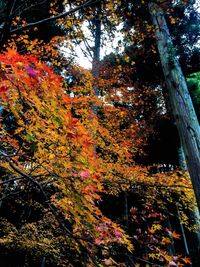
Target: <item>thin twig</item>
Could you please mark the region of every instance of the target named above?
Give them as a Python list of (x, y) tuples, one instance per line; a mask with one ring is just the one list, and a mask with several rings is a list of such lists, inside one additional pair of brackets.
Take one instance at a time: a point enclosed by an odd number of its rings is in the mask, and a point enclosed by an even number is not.
[[(34, 4), (32, 4), (25, 8), (23, 8), (23, 5), (17, 7), (19, 8), (15, 9), (13, 13), (12, 14), (13, 17), (15, 13), (17, 16), (18, 9), (20, 14), (21, 14), (29, 10), (45, 3), (46, 1), (47, 3), (47, 0), (43, 0), (45, 1), (38, 2)], [(21, 13), (20, 10), (20, 9), (22, 9)], [(24, 6), (26, 6), (25, 4)]]
[(17, 177), (4, 181), (0, 182), (0, 185), (6, 184), (12, 182), (19, 180), (21, 180), (25, 178), (23, 177)]

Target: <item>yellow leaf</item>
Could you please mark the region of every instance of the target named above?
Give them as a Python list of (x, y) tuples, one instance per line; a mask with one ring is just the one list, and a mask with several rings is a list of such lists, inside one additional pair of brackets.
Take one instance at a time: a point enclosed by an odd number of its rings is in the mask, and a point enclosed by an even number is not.
[(54, 158), (54, 154), (49, 154), (49, 159), (53, 159)]

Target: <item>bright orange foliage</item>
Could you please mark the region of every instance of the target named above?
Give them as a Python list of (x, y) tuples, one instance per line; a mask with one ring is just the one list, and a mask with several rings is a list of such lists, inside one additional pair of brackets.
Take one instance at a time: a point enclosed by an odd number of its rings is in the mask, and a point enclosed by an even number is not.
[(13, 131), (8, 134), (6, 128), (2, 126), (1, 136), (3, 155), (8, 154), (1, 160), (1, 166), (7, 169), (8, 172), (14, 176), (20, 173), (25, 179), (33, 179), (42, 186), (44, 184), (51, 184), (57, 189), (55, 194), (51, 196), (51, 200), (54, 206), (62, 212), (66, 219), (72, 226), (72, 234), (74, 237), (92, 241), (96, 245), (103, 245), (115, 242), (128, 245), (131, 250), (131, 245), (123, 231), (119, 226), (103, 216), (97, 205), (100, 200), (99, 193), (103, 192), (102, 182), (103, 176), (101, 162), (97, 157), (94, 147), (94, 139), (92, 135), (80, 121), (72, 116), (71, 112), (73, 99), (70, 98), (65, 92), (62, 78), (58, 76), (45, 64), (41, 62), (34, 56), (29, 55), (25, 56), (20, 55), (14, 50), (10, 49), (5, 53), (0, 55), (1, 65), (1, 84), (3, 84), (1, 91), (1, 105), (15, 121), (16, 127)]

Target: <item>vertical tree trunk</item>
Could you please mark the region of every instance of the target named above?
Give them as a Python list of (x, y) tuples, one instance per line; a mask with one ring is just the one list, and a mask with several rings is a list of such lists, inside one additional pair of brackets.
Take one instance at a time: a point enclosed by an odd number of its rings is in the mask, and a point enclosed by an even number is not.
[(96, 20), (95, 18), (95, 38), (94, 42), (95, 41), (93, 57), (92, 68), (94, 72), (96, 69), (96, 64), (98, 64), (100, 60), (100, 54), (101, 38), (101, 22), (100, 11), (101, 13), (100, 7), (98, 7), (98, 11), (99, 15), (98, 13)]
[[(95, 34), (95, 38), (94, 43), (95, 41), (93, 55), (92, 67), (92, 71), (94, 78), (97, 78), (99, 75), (99, 69), (100, 57), (101, 39), (101, 4), (100, 2), (97, 6), (97, 13), (96, 17), (94, 21)], [(96, 96), (99, 96), (100, 94), (98, 89), (96, 85), (94, 83), (94, 91)]]
[(200, 210), (200, 130), (198, 121), (194, 109), (193, 104), (188, 91), (185, 79), (175, 54), (172, 41), (164, 16), (163, 12), (157, 4), (152, 3), (148, 5), (152, 16), (154, 26), (156, 27), (156, 34), (158, 50), (160, 55), (161, 62), (169, 94), (169, 98), (172, 110), (176, 123), (186, 159), (187, 164), (190, 175), (192, 182), (199, 210)]

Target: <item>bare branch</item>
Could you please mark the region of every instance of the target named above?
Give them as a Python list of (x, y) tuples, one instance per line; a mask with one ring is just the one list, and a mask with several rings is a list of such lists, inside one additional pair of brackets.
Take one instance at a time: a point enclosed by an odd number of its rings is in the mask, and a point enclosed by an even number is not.
[(83, 41), (87, 50), (88, 53), (91, 58), (93, 57), (92, 53), (91, 52), (92, 48), (89, 44), (86, 38), (84, 38)]
[[(84, 50), (79, 43), (75, 40), (76, 41), (74, 41), (76, 45), (78, 45), (84, 56), (91, 62), (92, 60), (89, 59), (90, 56), (92, 59), (92, 55), (89, 49), (86, 50), (88, 51), (84, 51)], [(85, 47), (86, 45), (84, 41)]]
[(16, 4), (17, 0), (14, 0), (10, 11), (9, 17), (11, 17)]
[[(43, 1), (32, 4), (27, 6), (28, 7), (23, 8), (23, 5), (19, 6), (18, 7), (18, 8), (13, 11), (12, 16), (17, 15), (18, 12), (18, 15), (23, 13), (31, 9), (39, 6), (40, 5), (45, 4), (43, 3), (47, 2), (47, 0), (43, 0)], [(22, 10), (21, 12), (19, 11)]]

